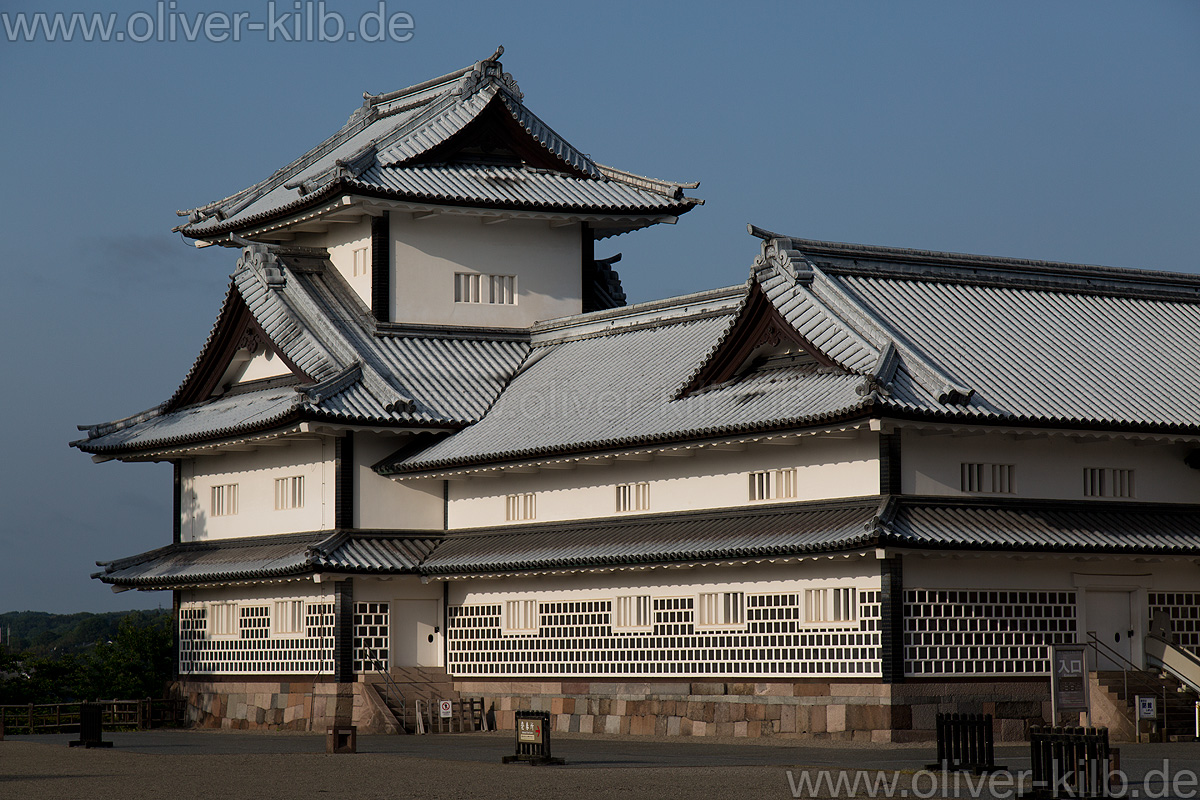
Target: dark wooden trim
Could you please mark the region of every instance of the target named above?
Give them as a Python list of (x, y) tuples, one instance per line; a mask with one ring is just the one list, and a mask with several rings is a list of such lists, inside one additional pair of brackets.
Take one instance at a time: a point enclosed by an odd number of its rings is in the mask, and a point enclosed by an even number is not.
[(182, 461), (176, 460), (172, 462), (173, 468), (173, 515), (172, 526), (173, 544), (181, 544), (182, 514)]
[(880, 643), (881, 678), (884, 683), (893, 684), (904, 682), (905, 676), (904, 647), (904, 622), (902, 557), (897, 555), (880, 561), (881, 574)]
[(901, 494), (901, 435), (898, 431), (893, 433), (879, 433), (880, 490), (880, 495), (894, 495)]
[(696, 375), (680, 390), (679, 396), (687, 395), (708, 386), (723, 383), (733, 378), (755, 350), (764, 344), (789, 342), (804, 350), (822, 365), (836, 369), (837, 365), (797, 331), (779, 313), (758, 284), (754, 283), (749, 290), (747, 300), (726, 336)]
[(391, 237), (389, 212), (384, 211), (381, 216), (372, 218), (371, 227), (371, 306), (373, 315), (378, 322), (391, 322), (391, 264), (390, 243)]
[(195, 673), (179, 676), (178, 680), (182, 683), (194, 682), (199, 683), (279, 683), (284, 684), (325, 683), (335, 683), (334, 677), (330, 675), (317, 675), (310, 673), (284, 673), (266, 674), (250, 673), (228, 674), (224, 673), (218, 674)]
[(342, 529), (355, 529), (354, 518), (355, 475), (356, 469), (354, 450), (354, 432), (350, 431), (335, 440), (335, 527)]
[(172, 672), (172, 676), (173, 680), (177, 681), (181, 678), (179, 670), (180, 658), (180, 628), (181, 598), (182, 592), (179, 590), (172, 590), (172, 651), (173, 655)]
[(354, 681), (353, 660), (353, 634), (354, 616), (353, 581), (348, 579), (334, 582), (334, 670), (333, 681), (341, 683)]

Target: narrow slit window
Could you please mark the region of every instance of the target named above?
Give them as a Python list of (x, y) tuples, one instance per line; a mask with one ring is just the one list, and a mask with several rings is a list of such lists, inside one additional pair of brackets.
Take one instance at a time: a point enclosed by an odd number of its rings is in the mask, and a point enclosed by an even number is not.
[(812, 623), (851, 622), (857, 619), (856, 592), (852, 587), (835, 587), (806, 590), (806, 621)]
[(237, 515), (238, 511), (238, 483), (213, 486), (211, 492), (211, 512), (213, 517)]
[(276, 479), (274, 483), (275, 491), (275, 510), (287, 510), (300, 508), (304, 507), (304, 476), (289, 476)]
[(778, 499), (794, 499), (796, 495), (797, 480), (795, 468), (774, 470), (758, 471), (749, 473), (749, 500), (754, 501), (760, 501)]
[(520, 633), (524, 634), (537, 633), (538, 629), (538, 605), (536, 600), (530, 599), (506, 601), (505, 608), (504, 633)]
[(476, 273), (455, 273), (455, 303), (517, 305), (517, 280), (515, 275), (492, 275)]
[(698, 598), (698, 611), (697, 624), (703, 628), (733, 628), (742, 627), (745, 623), (745, 597), (743, 592), (718, 592), (700, 594)]
[(234, 636), (237, 632), (235, 626), (238, 608), (236, 603), (215, 603), (210, 605), (209, 612), (211, 623), (210, 632), (212, 636)]
[(649, 511), (650, 505), (649, 482), (637, 482), (635, 483), (621, 484), (616, 486), (616, 511), (621, 512)]
[(960, 468), (960, 491), (970, 493), (1015, 494), (1015, 465), (1007, 464), (983, 463), (961, 463)]
[(273, 617), (274, 633), (280, 635), (299, 635), (304, 633), (305, 625), (304, 600), (283, 600), (274, 602), (274, 613)]
[(1084, 468), (1084, 496), (1091, 497), (1130, 498), (1135, 497), (1134, 469), (1104, 468)]
[(536, 504), (534, 492), (506, 495), (506, 521), (524, 521), (536, 519)]
[(357, 248), (353, 250), (353, 260), (352, 273), (353, 277), (367, 276), (369, 272), (370, 262), (368, 256), (368, 249), (364, 247), (362, 248)]
[(613, 616), (612, 627), (619, 632), (641, 631), (647, 632), (652, 629), (651, 597), (647, 595), (637, 595), (633, 596), (620, 596), (616, 598), (613, 607)]

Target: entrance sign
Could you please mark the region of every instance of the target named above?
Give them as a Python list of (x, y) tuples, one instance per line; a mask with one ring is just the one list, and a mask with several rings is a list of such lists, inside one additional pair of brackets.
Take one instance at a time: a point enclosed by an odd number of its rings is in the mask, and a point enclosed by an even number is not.
[(1055, 714), (1061, 711), (1088, 711), (1088, 676), (1086, 664), (1086, 645), (1078, 644), (1056, 645), (1051, 646), (1052, 697)]
[(1137, 699), (1138, 717), (1139, 720), (1151, 719), (1152, 720), (1157, 719), (1157, 697), (1152, 695), (1147, 696), (1139, 695)]

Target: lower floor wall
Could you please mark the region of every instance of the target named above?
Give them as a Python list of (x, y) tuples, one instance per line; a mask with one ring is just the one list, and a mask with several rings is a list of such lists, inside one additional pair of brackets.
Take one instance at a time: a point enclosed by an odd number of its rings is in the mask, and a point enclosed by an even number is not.
[(199, 727), (235, 730), (283, 730), (323, 732), (335, 725), (356, 725), (360, 733), (395, 733), (399, 730), (396, 719), (370, 684), (325, 682), (300, 679), (292, 681), (210, 681), (189, 679), (176, 682), (172, 692), (186, 702), (185, 716), (189, 724)]
[(875, 742), (933, 741), (938, 712), (992, 714), (997, 741), (1020, 741), (1027, 738), (1028, 727), (1048, 721), (1051, 715), (1048, 680), (991, 680), (886, 684), (876, 681), (846, 682), (816, 681), (741, 682), (504, 682), (464, 680), (454, 686), (464, 696), (483, 697), (499, 729), (514, 729), (516, 710), (548, 711), (554, 731), (563, 732), (673, 736), (770, 737)]

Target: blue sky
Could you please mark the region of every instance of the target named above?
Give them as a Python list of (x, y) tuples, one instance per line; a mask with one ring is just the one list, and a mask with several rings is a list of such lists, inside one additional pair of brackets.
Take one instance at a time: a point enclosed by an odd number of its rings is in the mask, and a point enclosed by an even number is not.
[[(672, 180), (699, 180), (706, 204), (669, 225), (601, 242), (597, 255), (625, 253), (619, 269), (632, 301), (742, 282), (757, 250), (745, 223), (809, 238), (1190, 272), (1200, 271), (1200, 3), (654, 3), (422, 3), (387, 0), (386, 13), (410, 13), (413, 35), (408, 42), (272, 42), (261, 32), (237, 42), (0, 42), (0, 148), (4, 165), (0, 212), (6, 263), (0, 274), (0, 351), (8, 456), (0, 489), (0, 610), (80, 611), (170, 605), (169, 593), (113, 593), (88, 577), (95, 560), (131, 555), (170, 541), (170, 467), (92, 462), (67, 446), (78, 424), (118, 419), (169, 397), (198, 353), (220, 305), (237, 254), (217, 247), (198, 251), (170, 232), (177, 210), (221, 198), (265, 176), (332, 133), (360, 103), (362, 91), (385, 92), (454, 70), (506, 48), (503, 59), (535, 113), (601, 163)], [(156, 2), (69, 6), (8, 1), (0, 13), (71, 11), (154, 15)], [(268, 16), (266, 5), (175, 1), (167, 10)], [(333, 4), (352, 25), (379, 2)]]

